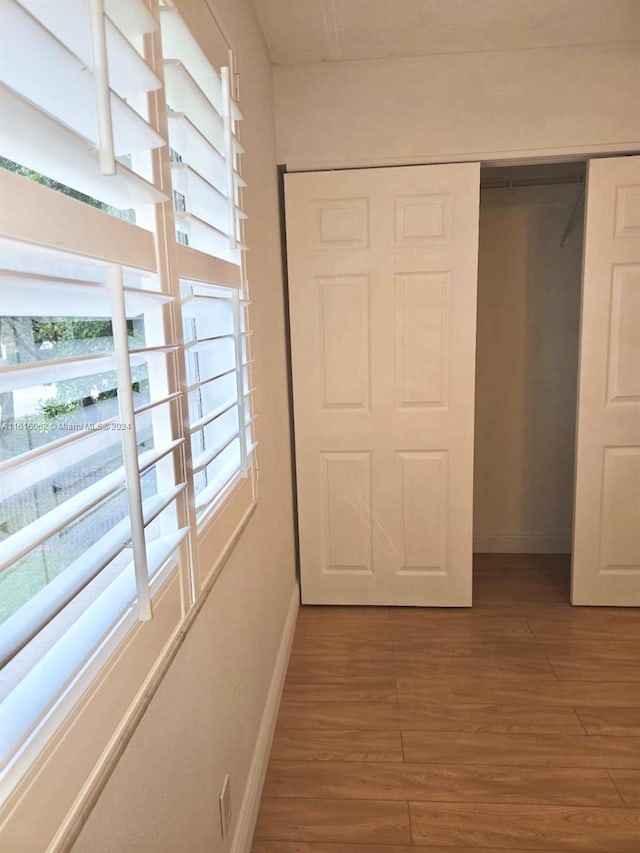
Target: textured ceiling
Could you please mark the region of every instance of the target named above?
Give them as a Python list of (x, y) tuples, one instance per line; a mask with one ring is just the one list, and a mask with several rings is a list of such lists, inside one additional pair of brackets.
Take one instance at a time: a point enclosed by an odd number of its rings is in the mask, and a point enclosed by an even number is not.
[(274, 64), (290, 64), (448, 53), (494, 51), (587, 44), (640, 41), (640, 0), (252, 0)]

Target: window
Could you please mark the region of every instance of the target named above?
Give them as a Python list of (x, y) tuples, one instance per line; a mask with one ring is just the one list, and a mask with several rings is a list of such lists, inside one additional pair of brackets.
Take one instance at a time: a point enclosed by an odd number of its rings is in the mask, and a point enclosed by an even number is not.
[(251, 364), (249, 340), (251, 332), (246, 331), (246, 305), (241, 299), (238, 290), (182, 280), (181, 285), (183, 294), (182, 307), (187, 374), (187, 396), (196, 510), (200, 518), (224, 495), (238, 477), (246, 476), (247, 467), (255, 447), (250, 401), (252, 391), (250, 375)]
[(175, 9), (163, 8), (161, 12), (165, 82), (168, 113), (168, 128), (177, 238), (182, 245), (191, 246), (237, 265), (241, 257), (241, 223), (245, 217), (241, 205), (241, 191), (245, 184), (238, 171), (239, 157), (243, 150), (237, 135), (237, 127), (243, 116), (231, 97), (231, 75), (228, 67), (223, 67), (219, 73), (214, 70)]
[[(162, 8), (161, 19), (168, 130), (176, 237), (181, 249), (177, 258), (182, 311), (186, 376), (187, 409), (197, 518), (202, 521), (240, 477), (246, 476), (255, 445), (253, 433), (250, 333), (245, 295), (242, 286), (243, 223), (246, 218), (242, 208), (243, 181), (238, 170), (243, 149), (238, 138), (238, 126), (243, 117), (232, 97), (230, 68), (224, 65), (218, 73), (211, 65), (176, 9)], [(194, 248), (218, 258), (215, 275), (193, 280), (189, 254), (182, 247)]]
[[(94, 749), (104, 749), (141, 683), (179, 632), (256, 502), (256, 468), (248, 291), (245, 274), (239, 109), (232, 95), (231, 52), (218, 67), (210, 62), (177, 10), (153, 0), (65, 0), (3, 0), (0, 175), (3, 209), (0, 257), (0, 787), (10, 800), (17, 781), (36, 776), (44, 744), (55, 744), (63, 721), (90, 732)], [(117, 702), (106, 712), (94, 703), (107, 676), (121, 679)], [(92, 702), (79, 703), (92, 685)], [(94, 760), (86, 753), (85, 774)]]

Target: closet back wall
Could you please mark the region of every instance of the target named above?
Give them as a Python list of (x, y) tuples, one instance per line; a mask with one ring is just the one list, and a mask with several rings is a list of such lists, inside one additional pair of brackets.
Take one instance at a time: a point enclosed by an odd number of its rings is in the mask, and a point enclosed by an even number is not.
[(475, 441), (474, 550), (478, 552), (569, 552), (571, 548), (578, 343), (581, 278), (582, 224), (580, 216), (562, 248), (560, 242), (580, 188), (573, 184), (483, 191), (481, 195), (480, 226)]

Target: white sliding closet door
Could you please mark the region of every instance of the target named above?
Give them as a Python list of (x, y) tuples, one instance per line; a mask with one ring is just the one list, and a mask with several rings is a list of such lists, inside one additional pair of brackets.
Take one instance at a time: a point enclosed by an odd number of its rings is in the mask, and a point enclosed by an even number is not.
[(286, 175), (285, 181), (303, 603), (468, 606), (472, 600), (472, 501), (476, 301), (479, 198), (479, 164), (446, 165), (356, 170)]
[(572, 594), (572, 604), (640, 606), (640, 156), (590, 160), (588, 170), (580, 354)]

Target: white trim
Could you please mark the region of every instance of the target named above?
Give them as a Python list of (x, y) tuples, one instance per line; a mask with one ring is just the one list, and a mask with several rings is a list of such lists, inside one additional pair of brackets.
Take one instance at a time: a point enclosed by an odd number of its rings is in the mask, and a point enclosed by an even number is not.
[(180, 279), (199, 284), (205, 284), (240, 289), (242, 285), (241, 269), (238, 265), (207, 254), (193, 247), (176, 243), (178, 275)]
[(96, 209), (82, 202), (34, 182), (24, 177), (0, 168), (0, 196), (3, 202), (0, 208), (0, 231), (3, 237), (77, 255), (98, 266), (104, 263), (116, 263), (126, 267), (155, 272), (157, 265), (154, 235), (149, 231)]
[(600, 156), (626, 155), (640, 150), (640, 139), (620, 142), (565, 146), (546, 148), (532, 148), (496, 151), (490, 150), (452, 153), (447, 151), (399, 156), (389, 156), (372, 158), (336, 160), (310, 160), (297, 156), (287, 156), (286, 152), (280, 152), (278, 160), (285, 163), (287, 172), (299, 172), (415, 165), (446, 164), (462, 162), (479, 162), (483, 165), (527, 165), (548, 161), (558, 162), (588, 159)]
[(525, 553), (544, 554), (571, 553), (571, 535), (536, 533), (491, 533), (473, 534), (473, 550), (477, 553)]
[(230, 849), (232, 853), (249, 853), (251, 847), (274, 733), (280, 705), (280, 701), (286, 675), (299, 607), (300, 592), (297, 583), (293, 590), (269, 689), (255, 745), (249, 773)]

